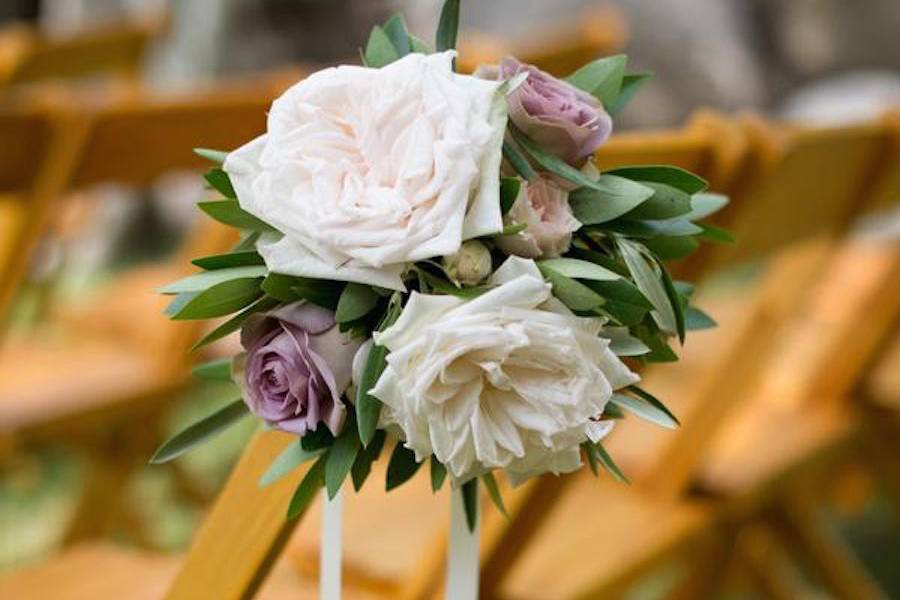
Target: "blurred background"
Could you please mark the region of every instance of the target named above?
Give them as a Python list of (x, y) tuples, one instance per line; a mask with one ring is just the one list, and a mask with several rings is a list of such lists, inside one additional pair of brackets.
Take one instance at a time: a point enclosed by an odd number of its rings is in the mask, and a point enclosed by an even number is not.
[[(201, 330), (167, 324), (154, 289), (187, 268), (187, 257), (215, 253), (230, 242), (202, 224), (194, 202), (208, 197), (191, 146), (231, 148), (263, 128), (265, 107), (278, 92), (315, 68), (357, 60), (372, 25), (400, 10), (415, 35), (431, 41), (441, 4), (435, 0), (6, 0), (0, 4), (0, 180), (0, 545), (0, 582), (13, 587), (20, 572), (33, 572), (78, 546), (98, 541), (169, 557), (181, 557), (256, 427), (248, 420), (167, 468), (144, 466), (158, 441), (234, 398), (232, 385), (191, 382), (185, 353)], [(896, 209), (858, 222), (868, 201), (860, 190), (880, 195), (880, 210), (897, 201), (900, 90), (900, 4), (894, 0), (496, 0), (463, 2), (459, 65), (466, 70), (511, 52), (562, 76), (595, 57), (626, 51), (630, 69), (656, 74), (616, 120), (624, 155), (643, 156), (644, 148), (688, 130), (691, 153), (712, 148), (704, 163), (719, 190), (755, 199), (769, 210), (765, 217), (736, 213), (740, 255), (742, 227), (765, 231), (778, 213), (808, 225), (807, 237), (758, 241), (761, 251), (711, 261), (722, 267), (709, 280), (710, 313), (726, 326), (743, 316), (765, 329), (774, 309), (757, 312), (731, 302), (763, 288), (777, 245), (808, 244), (784, 261), (792, 266), (816, 256), (815, 268), (786, 271), (782, 284), (804, 295), (805, 319), (780, 319), (779, 349), (759, 352), (783, 358), (780, 370), (767, 365), (739, 380), (765, 396), (811, 389), (822, 396), (853, 394), (872, 402), (858, 422), (884, 425), (878, 436), (859, 424), (879, 457), (842, 449), (846, 438), (819, 432), (790, 465), (746, 467), (767, 472), (747, 488), (709, 491), (691, 475), (683, 492), (702, 501), (730, 494), (749, 510), (714, 514), (755, 568), (730, 570), (730, 558), (716, 565), (729, 576), (716, 597), (900, 597), (900, 460), (894, 423), (900, 404), (900, 347), (896, 342)], [(676, 578), (669, 563), (691, 555), (693, 546), (667, 546), (666, 557), (616, 592), (631, 598), (667, 597)], [(746, 465), (727, 441), (696, 450), (712, 479), (722, 470), (728, 487)], [(688, 419), (682, 436), (739, 438), (754, 455), (781, 452), (753, 428), (725, 437), (725, 428), (692, 430)], [(799, 510), (829, 532), (825, 549), (783, 520)], [(852, 164), (860, 164), (844, 198), (814, 187)], [(793, 150), (779, 185), (813, 192), (776, 197), (754, 177), (776, 172)], [(732, 129), (697, 137), (712, 113), (733, 124), (742, 140), (728, 146)], [(785, 367), (832, 345), (832, 362), (816, 363), (811, 374)], [(658, 383), (659, 394), (685, 380), (688, 359)], [(831, 388), (813, 385), (833, 365), (846, 376)], [(730, 350), (711, 343), (693, 362), (706, 363)], [(621, 432), (622, 453), (640, 468), (644, 447), (629, 449)], [(234, 349), (227, 338), (199, 356), (225, 356)], [(854, 322), (872, 319), (872, 326), (828, 321), (843, 309)], [(881, 240), (880, 254), (858, 248), (858, 239)], [(796, 502), (774, 507), (767, 500), (788, 491)], [(749, 344), (734, 360), (752, 362), (760, 358)], [(801, 149), (825, 139), (824, 150), (804, 156)], [(778, 438), (803, 441), (805, 433), (787, 429)], [(648, 443), (646, 454), (663, 454), (665, 441)], [(815, 455), (815, 469), (791, 471)], [(731, 172), (719, 167), (737, 155)], [(164, 589), (172, 574), (157, 575)], [(767, 501), (754, 502), (762, 485)]]

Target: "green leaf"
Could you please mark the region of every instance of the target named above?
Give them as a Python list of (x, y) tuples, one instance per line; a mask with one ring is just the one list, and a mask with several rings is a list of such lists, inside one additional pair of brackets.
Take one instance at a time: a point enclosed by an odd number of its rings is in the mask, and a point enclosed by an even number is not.
[(441, 12), (436, 35), (436, 52), (442, 52), (456, 48), (460, 17), (460, 0), (445, 0)]
[(439, 461), (435, 455), (432, 455), (430, 461), (430, 469), (431, 485), (433, 492), (439, 491), (445, 480), (447, 474), (446, 467)]
[(577, 258), (598, 264), (609, 270), (614, 272), (623, 277), (627, 277), (629, 273), (626, 267), (618, 262), (611, 256), (599, 251), (591, 250), (573, 245), (567, 254), (571, 257)]
[(504, 140), (502, 147), (502, 154), (504, 159), (508, 161), (514, 170), (527, 181), (532, 181), (537, 178), (537, 174), (531, 166), (527, 158), (512, 144)]
[(678, 361), (678, 356), (671, 348), (655, 326), (652, 330), (642, 325), (633, 328), (632, 333), (636, 336), (650, 348), (651, 352), (640, 357), (649, 363), (674, 362)]
[(192, 375), (198, 378), (206, 380), (232, 382), (232, 358), (229, 357), (210, 361), (197, 365), (192, 370)]
[(204, 418), (185, 429), (167, 441), (158, 449), (150, 460), (150, 464), (160, 464), (168, 462), (182, 455), (201, 443), (218, 434), (234, 424), (250, 412), (242, 398), (234, 401), (212, 414)]
[(245, 231), (241, 233), (241, 237), (239, 241), (231, 250), (232, 253), (256, 252), (256, 245), (261, 235), (261, 231)]
[(606, 327), (600, 335), (610, 340), (610, 350), (618, 356), (638, 356), (650, 352), (650, 349), (638, 338), (630, 334), (627, 327)]
[[(356, 394), (356, 406), (359, 436), (363, 446), (368, 446), (376, 431), (382, 405), (380, 401), (369, 393), (373, 389), (384, 370), (386, 365), (387, 347), (373, 344), (366, 359)], [(402, 308), (400, 303), (402, 297), (396, 292), (389, 303), (387, 312), (379, 325), (378, 331), (383, 331), (393, 324), (400, 315)]]
[(623, 410), (616, 405), (611, 403), (607, 403), (602, 414), (602, 419), (610, 419), (619, 420), (625, 418), (625, 414)]
[(204, 148), (194, 148), (193, 152), (197, 155), (212, 162), (222, 165), (227, 158), (228, 152)]
[(617, 244), (639, 290), (655, 306), (651, 314), (661, 329), (674, 335), (678, 330), (675, 314), (660, 276), (646, 259), (637, 243), (617, 237)]
[(422, 40), (411, 34), (409, 36), (412, 52), (424, 54), (430, 54), (431, 50), (427, 43)]
[(204, 174), (204, 178), (212, 188), (216, 190), (228, 199), (235, 199), (237, 196), (227, 173), (220, 168), (213, 168)]
[(599, 464), (593, 443), (589, 441), (585, 441), (580, 445), (587, 459), (590, 470), (595, 477), (599, 475)]
[(649, 81), (652, 77), (652, 73), (635, 73), (624, 75), (620, 91), (616, 101), (606, 109), (612, 117), (620, 112), (634, 96), (641, 87)]
[(690, 255), (698, 249), (699, 243), (694, 237), (688, 236), (661, 236), (644, 240), (644, 245), (654, 254), (659, 258), (663, 260), (680, 260)]
[(369, 37), (365, 52), (365, 62), (367, 66), (374, 68), (381, 68), (399, 59), (400, 56), (388, 34), (380, 26), (374, 26)]
[(262, 296), (260, 285), (262, 278), (248, 278), (234, 279), (219, 283), (198, 294), (176, 313), (171, 317), (176, 320), (187, 320), (206, 319), (224, 316), (238, 311), (252, 303)]
[(336, 281), (312, 279), (270, 272), (262, 284), (262, 290), (270, 296), (282, 302), (288, 303), (303, 299), (332, 310), (337, 306), (344, 284)]
[(680, 425), (679, 421), (671, 411), (658, 399), (653, 395), (636, 385), (632, 385), (627, 388), (628, 391), (636, 395), (646, 402), (667, 415), (676, 425)]
[(719, 227), (707, 224), (700, 224), (701, 231), (697, 236), (705, 241), (727, 244), (731, 244), (736, 241), (733, 235), (728, 231)]
[(402, 441), (398, 441), (393, 451), (388, 465), (386, 477), (386, 490), (389, 491), (401, 485), (413, 477), (421, 466), (421, 463), (416, 462), (414, 452), (404, 446)]
[(666, 412), (662, 411), (641, 398), (630, 396), (623, 394), (612, 394), (611, 402), (643, 419), (668, 429), (677, 429), (678, 423)]
[(593, 446), (596, 452), (596, 456), (602, 466), (617, 480), (623, 483), (630, 483), (629, 479), (624, 474), (601, 444), (597, 444)]
[(216, 270), (237, 267), (264, 265), (264, 260), (254, 249), (253, 251), (235, 252), (198, 258), (191, 261), (193, 264), (205, 270)]
[(571, 258), (556, 258), (539, 261), (539, 266), (550, 269), (560, 274), (570, 278), (581, 279), (588, 279), (598, 281), (612, 281), (620, 279), (620, 275), (592, 262)]
[(391, 16), (384, 24), (383, 30), (390, 40), (399, 57), (407, 55), (411, 50), (411, 43), (408, 30), (406, 24), (402, 15), (398, 13)]
[(729, 203), (729, 198), (725, 195), (713, 193), (695, 193), (691, 199), (691, 212), (684, 216), (687, 220), (696, 221), (706, 218), (719, 211)]
[(458, 287), (452, 283), (442, 278), (427, 271), (420, 269), (419, 271), (427, 284), (437, 291), (447, 295), (451, 295), (467, 299), (475, 298), (491, 289), (487, 286), (472, 286)]
[(324, 424), (320, 423), (315, 430), (307, 432), (300, 440), (303, 448), (309, 451), (324, 449), (329, 448), (334, 444), (335, 439), (330, 430)]
[(620, 178), (622, 181), (610, 181), (602, 176), (596, 181), (569, 165), (561, 159), (544, 151), (519, 131), (510, 127), (513, 137), (535, 162), (545, 169), (575, 184), (604, 193), (608, 197), (616, 197), (626, 195), (636, 201), (637, 197), (642, 197), (641, 202), (654, 195), (654, 190), (645, 185)]
[(188, 292), (202, 292), (217, 284), (227, 281), (250, 278), (252, 279), (265, 277), (267, 272), (266, 266), (245, 266), (239, 267), (224, 268), (210, 271), (203, 271), (166, 285), (157, 291), (163, 294), (178, 294)]
[(620, 176), (637, 182), (653, 182), (668, 185), (688, 194), (696, 194), (708, 188), (707, 181), (696, 175), (680, 167), (661, 165), (642, 165), (640, 166), (627, 166), (609, 170), (604, 173)]
[(500, 194), (501, 214), (505, 216), (512, 207), (519, 195), (522, 183), (521, 179), (510, 177), (501, 177), (500, 186)]
[(589, 225), (603, 223), (617, 218), (635, 209), (650, 198), (654, 192), (647, 187), (633, 182), (625, 178), (609, 174), (602, 174), (594, 186), (578, 188), (569, 195), (569, 202), (575, 216), (582, 224)]
[(319, 490), (324, 484), (324, 473), (328, 454), (324, 454), (314, 463), (296, 489), (290, 501), (287, 513), (287, 519), (292, 520), (298, 517), (304, 513), (315, 498)]
[(378, 304), (379, 296), (367, 285), (352, 282), (347, 284), (340, 296), (335, 314), (335, 318), (338, 323), (343, 323), (353, 321), (362, 317), (369, 313)]
[(202, 338), (192, 346), (191, 351), (194, 351), (220, 339), (240, 329), (249, 316), (256, 313), (268, 311), (279, 305), (278, 301), (268, 297), (262, 297), (256, 302), (252, 304), (242, 311), (219, 326)]
[(689, 331), (704, 330), (717, 327), (717, 322), (705, 312), (695, 307), (688, 307), (685, 311), (685, 328)]
[(461, 487), (460, 492), (462, 495), (467, 524), (469, 531), (473, 533), (477, 523), (478, 513), (478, 478), (467, 481)]
[(542, 273), (551, 284), (553, 294), (568, 307), (574, 311), (591, 312), (604, 304), (605, 300), (590, 288), (583, 284), (542, 265), (538, 264)]
[(215, 201), (198, 202), (198, 207), (213, 219), (224, 224), (240, 229), (259, 231), (263, 232), (270, 231), (276, 231), (276, 229), (240, 208), (239, 203), (234, 200), (219, 200)]
[(605, 301), (602, 307), (603, 312), (607, 314), (623, 325), (630, 326), (641, 322), (645, 315), (653, 308), (652, 304), (634, 284), (627, 280), (621, 279), (617, 281), (605, 282), (584, 282), (587, 286), (601, 295)]
[(582, 90), (598, 98), (606, 108), (614, 106), (622, 87), (627, 57), (622, 54), (598, 59), (584, 66), (574, 73), (566, 78), (567, 81)]
[(492, 473), (489, 472), (482, 476), (482, 480), (494, 505), (503, 516), (509, 518), (509, 516), (503, 501), (499, 487)]
[(333, 499), (339, 490), (344, 480), (352, 467), (360, 449), (360, 441), (356, 431), (354, 420), (351, 414), (348, 418), (344, 428), (329, 451), (325, 471), (325, 484), (329, 499)]
[(267, 486), (277, 481), (304, 463), (317, 457), (322, 454), (322, 450), (308, 451), (303, 448), (300, 440), (296, 440), (286, 447), (282, 452), (270, 465), (266, 471), (260, 478), (257, 485), (261, 487)]
[(369, 445), (358, 452), (356, 459), (351, 470), (351, 475), (355, 491), (360, 490), (370, 473), (373, 462), (377, 460), (383, 448), (386, 438), (385, 430), (377, 430)]
[(600, 229), (611, 231), (632, 237), (644, 238), (690, 236), (701, 234), (704, 229), (681, 217), (671, 219), (659, 220), (644, 220), (618, 219), (602, 225)]
[(680, 341), (683, 345), (685, 337), (685, 322), (683, 308), (681, 299), (673, 283), (670, 275), (666, 267), (658, 258), (657, 262), (666, 295), (672, 307), (675, 319), (676, 331)]
[(691, 196), (677, 188), (657, 182), (644, 181), (640, 183), (653, 189), (654, 193), (650, 198), (624, 216), (623, 218), (639, 220), (665, 220), (685, 215), (691, 211)]
[(183, 293), (175, 296), (175, 297), (164, 310), (163, 312), (167, 317), (172, 318), (186, 306), (191, 301), (199, 294), (197, 293)]

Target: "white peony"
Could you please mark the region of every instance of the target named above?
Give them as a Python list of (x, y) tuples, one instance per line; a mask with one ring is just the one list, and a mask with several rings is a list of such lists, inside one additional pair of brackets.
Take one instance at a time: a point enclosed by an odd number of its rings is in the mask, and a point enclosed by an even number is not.
[(609, 348), (609, 340), (602, 336), (602, 323), (596, 319), (577, 317), (551, 295), (551, 286), (545, 282), (533, 261), (511, 257), (496, 271), (489, 283), (498, 286), (470, 302), (451, 296), (424, 295), (414, 292), (397, 322), (374, 338), (389, 349), (387, 367), (371, 393), (383, 402), (382, 425), (398, 425), (419, 461), (434, 453), (458, 483), (496, 467), (507, 469), (514, 483), (545, 472), (565, 473), (581, 467), (579, 444), (588, 439), (598, 441), (612, 428), (611, 421), (597, 421), (614, 391), (640, 380)]
[(364, 283), (404, 290), (401, 275), (407, 262), (456, 253), (463, 240), (502, 231), (498, 179), (507, 110), (497, 83), (451, 72), (452, 51), (433, 55), (411, 54), (381, 69), (347, 66), (322, 70), (293, 86), (274, 102), (268, 117), (267, 133), (229, 154), (224, 166), (236, 190), (241, 207), (284, 233), (264, 236), (257, 246), (271, 272)]

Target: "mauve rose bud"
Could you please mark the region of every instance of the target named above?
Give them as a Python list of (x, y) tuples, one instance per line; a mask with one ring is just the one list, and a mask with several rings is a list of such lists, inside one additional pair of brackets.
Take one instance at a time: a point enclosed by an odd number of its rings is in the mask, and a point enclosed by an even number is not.
[(516, 234), (498, 237), (497, 246), (506, 253), (528, 258), (553, 258), (561, 256), (569, 249), (573, 232), (580, 228), (581, 224), (573, 215), (568, 202), (568, 193), (551, 180), (540, 176), (532, 182), (522, 184), (519, 195), (504, 219), (505, 225), (525, 224), (528, 228)]
[(308, 303), (298, 302), (267, 313), (250, 316), (242, 329), (241, 341), (247, 352), (243, 375), (244, 399), (250, 410), (275, 428), (302, 436), (324, 423), (334, 435), (340, 433), (347, 412), (341, 397), (350, 382), (353, 357), (360, 345), (360, 341), (349, 338), (339, 331), (332, 312)]
[(476, 285), (486, 278), (491, 272), (492, 263), (490, 252), (486, 246), (480, 242), (473, 240), (463, 243), (459, 251), (452, 255), (444, 258), (444, 265), (449, 276), (464, 285)]
[(593, 154), (609, 137), (613, 128), (612, 120), (599, 100), (565, 81), (558, 79), (534, 66), (522, 63), (510, 56), (500, 62), (499, 75), (504, 80), (523, 72), (528, 73), (528, 78), (507, 97), (509, 117), (516, 127), (543, 149), (556, 155), (573, 165), (578, 165), (587, 157)]

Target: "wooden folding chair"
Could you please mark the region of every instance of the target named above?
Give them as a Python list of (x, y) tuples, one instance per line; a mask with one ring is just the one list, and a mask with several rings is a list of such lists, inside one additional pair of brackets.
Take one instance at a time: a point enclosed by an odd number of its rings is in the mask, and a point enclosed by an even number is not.
[(47, 81), (82, 79), (89, 77), (108, 77), (136, 83), (141, 67), (141, 62), (149, 45), (162, 31), (166, 22), (166, 17), (153, 17), (138, 21), (113, 24), (86, 30), (64, 36), (51, 36), (27, 27), (13, 26), (0, 31), (0, 87)]
[[(235, 231), (198, 217), (198, 225), (189, 233), (181, 250), (169, 264), (136, 269), (126, 273), (101, 290), (98, 301), (88, 303), (49, 335), (42, 330), (9, 341), (0, 352), (0, 437), (18, 444), (33, 444), (53, 440), (74, 444), (88, 454), (90, 466), (85, 489), (66, 539), (72, 541), (98, 535), (129, 514), (117, 514), (123, 483), (147, 458), (161, 438), (161, 419), (170, 406), (170, 400), (189, 383), (189, 348), (201, 332), (200, 323), (172, 323), (160, 313), (166, 302), (154, 289), (191, 269), (188, 258), (225, 251), (236, 239)], [(166, 172), (207, 167), (207, 163), (190, 150), (196, 144), (230, 149), (264, 131), (267, 108), (276, 90), (261, 88), (248, 91), (225, 90), (175, 99), (149, 98), (85, 110), (83, 127), (88, 130), (81, 150), (65, 155), (72, 165), (68, 172), (55, 168), (51, 175), (65, 179), (53, 191), (85, 188), (105, 181), (145, 186)], [(31, 212), (26, 228), (34, 239), (50, 208)], [(15, 276), (3, 277), (10, 290), (23, 273), (27, 254), (21, 244)]]
[[(676, 498), (694, 478), (700, 457), (708, 450), (708, 440), (722, 424), (730, 409), (752, 399), (745, 391), (764, 375), (766, 361), (761, 359), (775, 348), (777, 331), (796, 313), (798, 304), (834, 250), (833, 242), (827, 240), (808, 243), (780, 254), (773, 261), (735, 327), (724, 327), (714, 336), (730, 338), (717, 345), (708, 336), (700, 350), (707, 357), (694, 377), (678, 367), (661, 371), (670, 384), (660, 388), (650, 373), (647, 386), (672, 402), (683, 419), (682, 431), (659, 444), (633, 435), (634, 424), (624, 423), (625, 432), (614, 438), (609, 448), (614, 457), (620, 441), (623, 453), (632, 452), (622, 461), (637, 477), (639, 485), (658, 498)], [(838, 233), (867, 195), (869, 184), (885, 167), (882, 157), (888, 138), (882, 125), (826, 130), (793, 130), (787, 139), (781, 138), (777, 147), (772, 138), (761, 134), (761, 121), (755, 120), (746, 123), (752, 137), (754, 162), (744, 176), (725, 221), (749, 237), (731, 252), (732, 257), (750, 257), (787, 243), (793, 222), (799, 234), (811, 235), (817, 231)], [(671, 540), (663, 538), (646, 544), (647, 531), (667, 531), (675, 503), (641, 525), (632, 523), (620, 533), (630, 538), (624, 545), (612, 529), (609, 553), (602, 553), (596, 542), (592, 545), (599, 564), (585, 561), (565, 570), (559, 567), (568, 555), (604, 533), (601, 524), (607, 521), (584, 519), (578, 526), (573, 515), (584, 515), (591, 503), (606, 510), (611, 498), (598, 491), (572, 492), (562, 497), (501, 590), (512, 597), (539, 597), (550, 592), (559, 597), (586, 597), (621, 590), (651, 564), (687, 543), (709, 523), (701, 519)], [(619, 562), (619, 572), (602, 563), (610, 557)], [(767, 224), (779, 218), (778, 225), (768, 230)], [(797, 200), (815, 198), (815, 205)], [(623, 562), (626, 549), (634, 555)], [(565, 539), (559, 532), (574, 531)], [(687, 355), (698, 346), (688, 345)]]
[(586, 8), (579, 18), (551, 25), (542, 23), (540, 31), (518, 38), (509, 39), (471, 32), (462, 34), (458, 63), (461, 72), (471, 73), (481, 64), (495, 64), (505, 56), (511, 55), (557, 76), (568, 75), (587, 63), (601, 57), (609, 55), (622, 48), (627, 40), (628, 30), (624, 15), (611, 4), (602, 4), (598, 6)]

